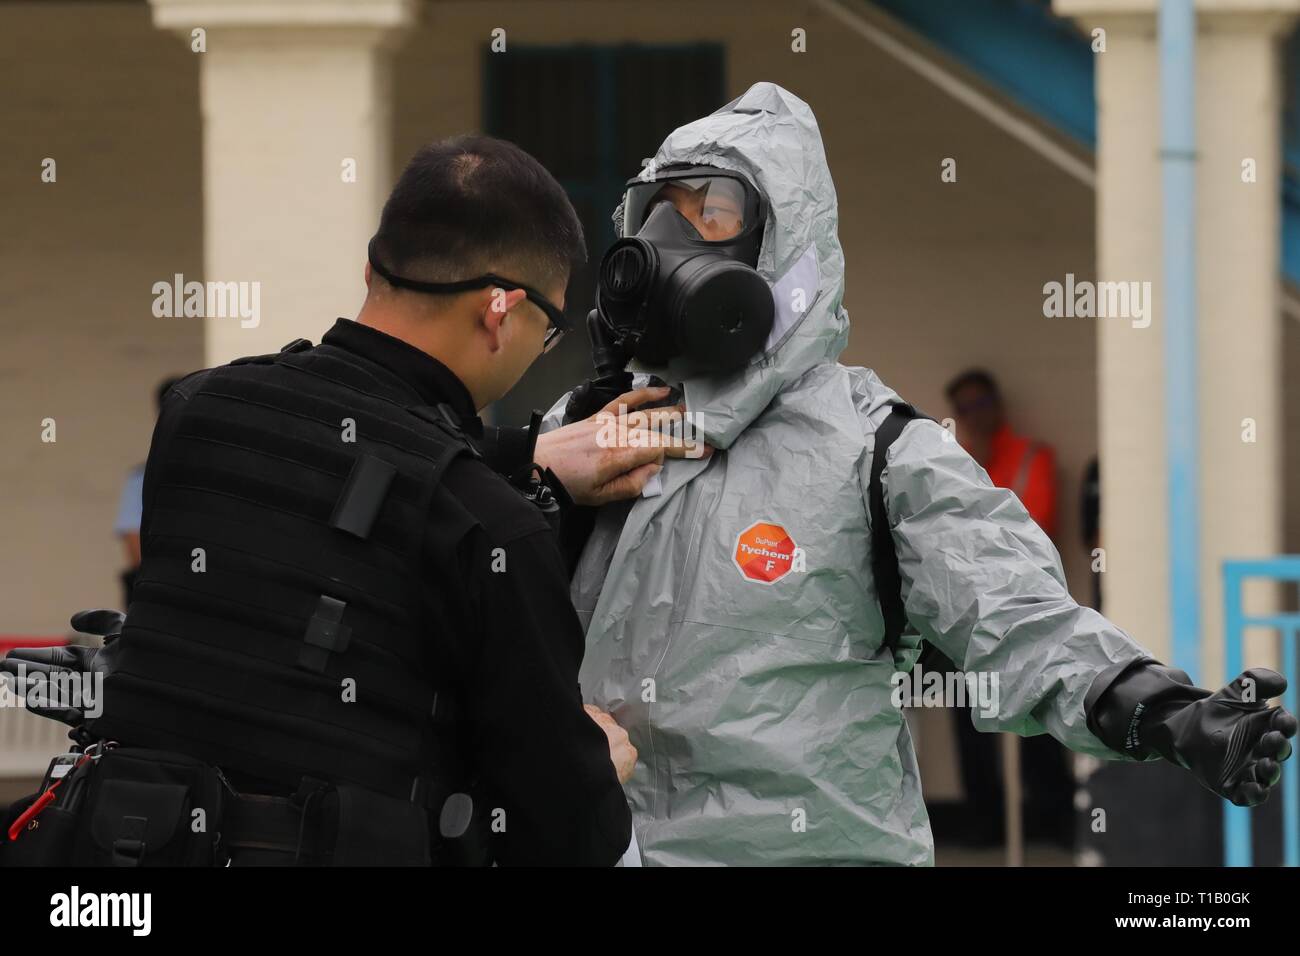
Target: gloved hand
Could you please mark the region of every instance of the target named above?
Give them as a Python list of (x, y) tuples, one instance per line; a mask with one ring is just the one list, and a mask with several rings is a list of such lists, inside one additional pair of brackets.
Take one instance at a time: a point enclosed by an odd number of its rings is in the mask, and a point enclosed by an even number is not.
[(1296, 735), (1297, 719), (1284, 708), (1267, 706), (1266, 701), (1282, 694), (1288, 685), (1284, 676), (1265, 668), (1250, 668), (1216, 693), (1193, 686), (1185, 673), (1150, 660), (1129, 666), (1088, 707), (1089, 728), (1109, 747), (1143, 760), (1157, 755), (1189, 770), (1204, 786), (1240, 807), (1261, 804), (1281, 778), (1280, 763), (1291, 755), (1290, 737)]
[(125, 617), (120, 611), (100, 609), (77, 612), (70, 622), (77, 632), (105, 637), (104, 648), (75, 645), (13, 649), (0, 662), (0, 672), (12, 675), (29, 711), (77, 727), (85, 721), (87, 712), (98, 703), (93, 696), (98, 691), (96, 675), (109, 673), (114, 654), (109, 649), (121, 632)]

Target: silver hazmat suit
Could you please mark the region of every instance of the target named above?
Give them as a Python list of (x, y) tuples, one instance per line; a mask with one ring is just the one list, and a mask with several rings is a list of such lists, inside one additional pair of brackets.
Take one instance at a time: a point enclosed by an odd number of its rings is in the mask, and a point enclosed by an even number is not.
[[(893, 674), (910, 666), (923, 636), (968, 673), (997, 673), (1001, 698), (995, 716), (974, 715), (979, 730), (1051, 735), (1074, 751), (1118, 759), (1086, 727), (1083, 701), (1094, 677), (1113, 664), (1151, 655), (1098, 613), (1078, 605), (1067, 592), (1058, 553), (1012, 493), (992, 486), (986, 474), (939, 424), (911, 422), (890, 449), (883, 484), (900, 563), (907, 617), (918, 634), (907, 634), (896, 658), (881, 646), (884, 627), (870, 568), (870, 524), (866, 495), (874, 433), (899, 397), (870, 370), (838, 364), (848, 331), (836, 198), (818, 126), (808, 105), (779, 86), (760, 82), (730, 104), (669, 134), (650, 168), (699, 163), (739, 171), (765, 191), (771, 205), (757, 269), (772, 286), (778, 317), (765, 353), (725, 380), (689, 376), (672, 367), (652, 371), (684, 389), (685, 404), (717, 451), (707, 459), (667, 461), (657, 494), (602, 509), (573, 580), (572, 595), (588, 634), (581, 678), (585, 699), (613, 713), (641, 754), (627, 791), (645, 864), (933, 864), (933, 847), (914, 751), (903, 715), (891, 700)], [(547, 428), (560, 424), (566, 395), (547, 416)]]

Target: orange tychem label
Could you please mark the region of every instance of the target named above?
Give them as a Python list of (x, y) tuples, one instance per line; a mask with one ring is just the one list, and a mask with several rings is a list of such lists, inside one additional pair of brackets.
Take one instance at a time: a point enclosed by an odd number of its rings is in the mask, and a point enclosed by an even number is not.
[(796, 544), (783, 527), (772, 523), (760, 522), (752, 525), (739, 534), (734, 554), (734, 560), (744, 578), (763, 584), (772, 584), (790, 572), (794, 558)]

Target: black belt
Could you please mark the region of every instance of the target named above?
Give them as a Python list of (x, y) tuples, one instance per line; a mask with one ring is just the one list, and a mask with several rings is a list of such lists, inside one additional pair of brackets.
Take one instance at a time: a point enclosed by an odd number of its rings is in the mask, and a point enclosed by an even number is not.
[(233, 865), (248, 864), (322, 866), (330, 865), (334, 844), (334, 826), (326, 826), (319, 811), (320, 796), (318, 791), (300, 802), (286, 797), (245, 793), (228, 797), (224, 810), (223, 841)]

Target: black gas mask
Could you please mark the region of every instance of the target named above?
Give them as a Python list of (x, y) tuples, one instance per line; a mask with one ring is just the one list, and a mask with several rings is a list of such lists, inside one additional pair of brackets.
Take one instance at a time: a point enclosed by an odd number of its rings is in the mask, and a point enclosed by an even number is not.
[(631, 388), (632, 376), (625, 368), (632, 358), (648, 366), (662, 366), (677, 358), (694, 373), (725, 374), (743, 368), (764, 346), (773, 326), (775, 307), (770, 285), (755, 271), (768, 211), (766, 197), (742, 175), (712, 166), (668, 167), (651, 179), (629, 179), (624, 197), (622, 234), (601, 259), (596, 307), (587, 318), (596, 376), (574, 390), (566, 411), (567, 422), (585, 418)]
[(623, 236), (604, 254), (598, 274), (597, 315), (607, 342), (645, 364), (662, 366), (675, 357), (687, 360), (692, 369), (708, 373), (726, 373), (744, 366), (761, 350), (771, 331), (775, 311), (770, 285), (755, 271), (767, 213), (766, 199), (744, 176), (714, 167), (687, 167), (664, 170), (651, 181), (629, 180), (625, 194)]

